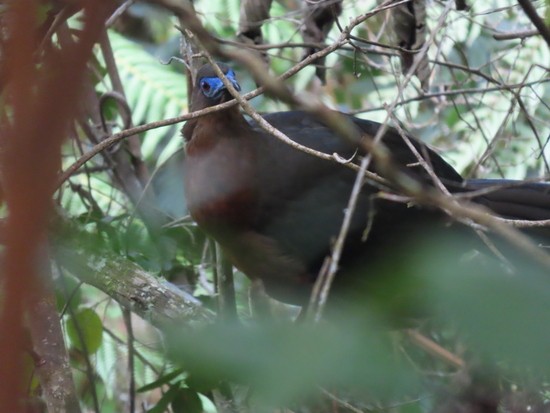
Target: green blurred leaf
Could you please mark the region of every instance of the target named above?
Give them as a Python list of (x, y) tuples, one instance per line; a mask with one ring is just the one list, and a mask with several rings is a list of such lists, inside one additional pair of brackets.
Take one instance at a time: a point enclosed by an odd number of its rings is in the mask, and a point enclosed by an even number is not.
[(220, 381), (206, 377), (193, 375), (191, 373), (185, 380), (186, 385), (190, 388), (200, 393), (205, 394), (214, 389), (220, 386)]
[(318, 386), (344, 387), (351, 391), (363, 392), (367, 391), (381, 398), (399, 396), (413, 390), (417, 386), (416, 374), (393, 350), (388, 334), (373, 323), (366, 322), (356, 328), (339, 329), (332, 325), (324, 324), (320, 326), (261, 326), (247, 327), (236, 325), (221, 325), (213, 326), (188, 334), (172, 334), (167, 338), (171, 354), (193, 375), (211, 380), (228, 380), (253, 385), (256, 392), (278, 403), (283, 403), (318, 391)]
[(202, 413), (203, 409), (202, 402), (197, 392), (191, 389), (187, 388), (181, 388), (177, 393), (174, 399), (172, 400), (171, 405), (173, 413)]
[(97, 313), (91, 309), (84, 309), (70, 317), (67, 321), (66, 326), (68, 335), (72, 345), (79, 350), (87, 352), (89, 354), (93, 354), (98, 350), (102, 343), (103, 327), (101, 320)]
[(177, 369), (173, 371), (164, 375), (155, 381), (148, 384), (137, 389), (137, 392), (145, 392), (156, 388), (169, 383), (169, 382), (182, 375), (184, 369)]
[(491, 364), (496, 362), (518, 373), (537, 373), (550, 374), (548, 355), (550, 351), (550, 331), (547, 327), (550, 323), (550, 278), (547, 272), (540, 268), (531, 260), (523, 258), (513, 249), (501, 248), (517, 270), (515, 274), (511, 274), (502, 264), (495, 259), (485, 258), (449, 265), (449, 258), (453, 253), (456, 245), (446, 239), (446, 243), (432, 244), (423, 252), (432, 259), (413, 264), (430, 287), (426, 293), (426, 299), (433, 304), (433, 314), (437, 314), (447, 325), (451, 324), (457, 326), (460, 335), (472, 353), (483, 358)]
[(117, 101), (113, 98), (109, 98), (104, 100), (101, 106), (101, 110), (104, 117), (106, 121), (111, 121), (115, 120), (119, 110)]
[(28, 386), (29, 394), (35, 391), (40, 385), (40, 381), (37, 375), (35, 374), (37, 361), (27, 352), (23, 353), (22, 372), (23, 382)]
[(154, 407), (148, 410), (147, 413), (164, 413), (167, 409), (170, 404), (174, 399), (177, 395), (180, 389), (179, 384), (170, 387), (168, 391), (164, 394)]

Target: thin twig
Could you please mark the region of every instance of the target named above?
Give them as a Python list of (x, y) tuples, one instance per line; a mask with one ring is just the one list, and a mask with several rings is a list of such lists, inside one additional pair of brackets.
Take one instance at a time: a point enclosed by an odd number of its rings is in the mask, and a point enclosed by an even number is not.
[(507, 32), (497, 33), (493, 34), (493, 38), (496, 40), (509, 40), (520, 39), (522, 40), (528, 37), (539, 35), (540, 33), (539, 31), (535, 29), (530, 29), (532, 30), (527, 30), (511, 32)]
[(122, 308), (122, 311), (124, 323), (127, 331), (128, 362), (129, 386), (128, 390), (129, 404), (129, 413), (135, 413), (136, 390), (135, 373), (135, 341), (132, 320), (132, 314), (130, 310)]
[(135, 2), (137, 0), (127, 0), (117, 8), (106, 21), (105, 26), (107, 28), (111, 27), (121, 15), (125, 13)]
[[(323, 388), (320, 388), (321, 392), (331, 400), (335, 402), (339, 405), (353, 413), (365, 413), (365, 410), (363, 410), (357, 408), (346, 401), (339, 398), (334, 394)], [(367, 411), (374, 411), (372, 410), (366, 410)]]
[(233, 275), (233, 267), (224, 254), (221, 247), (218, 243), (215, 243), (214, 252), (215, 250), (215, 260), (216, 264), (215, 268), (218, 306), (218, 315), (222, 321), (234, 322), (238, 320), (237, 313), (237, 308)]
[[(447, 90), (436, 92), (423, 94), (412, 97), (411, 98), (403, 99), (396, 104), (396, 107), (403, 106), (408, 104), (414, 102), (447, 96), (453, 96), (467, 94), (478, 94), (482, 95), (489, 92), (502, 91), (510, 91), (513, 89), (519, 89), (542, 84), (550, 82), (550, 78), (547, 78), (525, 83), (508, 84), (500, 86), (480, 88), (470, 88)], [(362, 109), (348, 112), (351, 114), (359, 114), (383, 110), (385, 109), (384, 104), (366, 109)]]
[(411, 341), (429, 353), (444, 361), (453, 366), (460, 369), (464, 367), (465, 365), (464, 361), (459, 357), (444, 348), (437, 343), (416, 331), (411, 329), (408, 329), (404, 331)]

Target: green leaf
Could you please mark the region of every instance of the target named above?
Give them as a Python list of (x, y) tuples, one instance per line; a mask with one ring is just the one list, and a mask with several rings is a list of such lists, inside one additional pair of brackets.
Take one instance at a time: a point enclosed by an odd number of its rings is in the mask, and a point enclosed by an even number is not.
[(143, 386), (136, 391), (139, 392), (145, 392), (159, 387), (163, 385), (167, 384), (179, 376), (183, 373), (183, 369), (178, 369), (166, 374), (153, 382)]
[(154, 407), (147, 411), (147, 413), (164, 413), (167, 409), (170, 403), (173, 401), (180, 389), (179, 384), (170, 387), (170, 388), (162, 397), (157, 403)]
[(103, 327), (101, 320), (97, 313), (91, 309), (85, 309), (77, 313), (67, 320), (66, 327), (69, 338), (73, 347), (92, 355), (98, 350), (102, 343)]
[(418, 382), (416, 373), (406, 365), (404, 361), (393, 353), (389, 335), (380, 332), (380, 327), (365, 321), (360, 328), (350, 320), (341, 320), (344, 327), (347, 323), (350, 328), (340, 329), (328, 324), (320, 326), (254, 326), (218, 325), (195, 331), (191, 334), (168, 335), (167, 342), (174, 359), (183, 364), (193, 377), (205, 381), (227, 380), (253, 385), (256, 394), (276, 403), (286, 403), (316, 392), (319, 386), (344, 388), (361, 393), (368, 390), (381, 398), (402, 396), (414, 390)]
[(432, 313), (437, 315), (445, 323), (457, 326), (462, 340), (468, 347), (469, 352), (490, 365), (497, 363), (520, 375), (549, 374), (548, 351), (550, 347), (550, 330), (544, 327), (550, 325), (550, 283), (547, 270), (539, 268), (533, 260), (521, 256), (514, 248), (499, 244), (499, 250), (513, 263), (517, 273), (511, 274), (497, 260), (487, 256), (479, 256), (453, 265), (449, 265), (454, 256), (467, 244), (460, 245), (457, 239), (447, 236), (426, 245), (424, 251), (418, 249), (419, 262), (408, 262), (410, 268), (415, 268), (418, 277), (425, 278), (427, 287), (423, 294), (425, 300), (433, 306)]
[(29, 384), (29, 390), (34, 391), (39, 387), (40, 383), (38, 376), (35, 374), (36, 366), (36, 362), (27, 351), (23, 355), (22, 372), (22, 376), (25, 380), (22, 382)]
[[(69, 305), (73, 312), (77, 310), (82, 300), (81, 282), (72, 277), (66, 276), (68, 277), (59, 277), (56, 281), (56, 304), (59, 311), (65, 310)], [(70, 301), (68, 304), (68, 299)]]
[(201, 413), (203, 410), (202, 402), (197, 392), (191, 389), (187, 388), (181, 388), (178, 392), (176, 396), (173, 400), (171, 404), (172, 409), (174, 413)]
[(185, 380), (186, 386), (196, 391), (201, 393), (206, 394), (221, 385), (220, 381), (216, 380), (213, 380), (203, 376), (198, 376), (189, 374)]
[(116, 100), (112, 98), (107, 98), (103, 103), (101, 107), (101, 110), (103, 114), (106, 121), (111, 121), (115, 120), (119, 110), (118, 105)]

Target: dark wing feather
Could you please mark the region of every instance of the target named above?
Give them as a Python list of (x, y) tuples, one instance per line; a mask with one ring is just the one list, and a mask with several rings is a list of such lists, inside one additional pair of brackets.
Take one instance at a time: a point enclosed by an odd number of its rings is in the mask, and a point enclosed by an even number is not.
[[(355, 180), (356, 173), (347, 167), (317, 158), (294, 149), (268, 134), (253, 122), (252, 126), (258, 134), (262, 144), (258, 146), (258, 159), (263, 159), (259, 169), (259, 180), (262, 184), (260, 207), (261, 214), (258, 220), (258, 230), (263, 234), (277, 241), (288, 254), (298, 257), (316, 275), (322, 260), (330, 252), (330, 248), (341, 227), (344, 215)], [(358, 158), (361, 154), (355, 146), (335, 135), (333, 131), (306, 112), (293, 111), (268, 114), (264, 117), (269, 123), (300, 144), (328, 154), (338, 153), (343, 158)], [(359, 197), (357, 207), (351, 223), (348, 239), (348, 244), (362, 244), (361, 239), (376, 204), (377, 220), (385, 221), (383, 215), (390, 215), (396, 226), (402, 217), (405, 221), (414, 213), (405, 205), (386, 202), (373, 199), (378, 189), (366, 184)], [(403, 165), (416, 163), (417, 159), (398, 133), (390, 129), (384, 138), (392, 150), (396, 162)], [(460, 183), (462, 179), (443, 159), (424, 145), (412, 140), (419, 152), (427, 154), (436, 172), (448, 180)], [(380, 124), (352, 118), (359, 128), (373, 137)], [(428, 175), (421, 168), (415, 167), (410, 171), (424, 181), (430, 181)]]

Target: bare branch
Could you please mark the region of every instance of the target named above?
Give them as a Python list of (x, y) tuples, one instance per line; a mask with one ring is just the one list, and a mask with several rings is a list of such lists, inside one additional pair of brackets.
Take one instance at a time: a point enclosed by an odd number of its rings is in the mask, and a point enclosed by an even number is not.
[(550, 29), (545, 23), (542, 19), (537, 13), (536, 9), (533, 6), (530, 0), (518, 0), (518, 2), (523, 9), (526, 14), (537, 29), (550, 48)]

